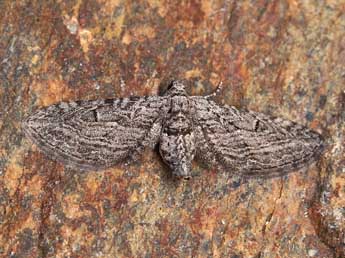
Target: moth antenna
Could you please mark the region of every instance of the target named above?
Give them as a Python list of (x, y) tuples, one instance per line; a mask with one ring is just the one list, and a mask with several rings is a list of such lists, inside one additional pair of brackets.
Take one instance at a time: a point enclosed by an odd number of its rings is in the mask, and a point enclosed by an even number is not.
[(224, 82), (220, 81), (217, 86), (216, 90), (212, 93), (208, 95), (204, 96), (205, 98), (209, 99), (215, 97), (222, 91), (223, 87), (223, 83)]

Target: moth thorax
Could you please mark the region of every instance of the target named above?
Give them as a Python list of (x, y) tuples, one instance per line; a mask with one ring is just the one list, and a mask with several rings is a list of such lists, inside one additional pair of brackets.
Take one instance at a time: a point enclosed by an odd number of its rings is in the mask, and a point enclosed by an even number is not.
[(172, 113), (183, 112), (189, 112), (190, 108), (189, 107), (189, 102), (187, 97), (183, 96), (174, 96), (176, 97), (172, 97), (171, 106), (171, 111)]

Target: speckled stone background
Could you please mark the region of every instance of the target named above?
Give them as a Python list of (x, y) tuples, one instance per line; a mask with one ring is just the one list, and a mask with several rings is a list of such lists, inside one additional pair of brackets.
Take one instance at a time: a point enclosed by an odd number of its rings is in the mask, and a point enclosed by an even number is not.
[[(129, 1), (111, 0), (43, 1), (5, 0), (0, 3), (0, 257), (229, 257), (234, 258), (261, 257), (345, 257), (345, 57), (345, 0), (304, 1), (300, 0), (218, 1)], [(146, 150), (141, 161), (129, 166), (121, 165), (104, 171), (84, 173), (67, 169), (43, 154), (22, 134), (21, 121), (25, 115), (40, 107), (68, 100), (122, 97), (132, 95), (155, 95), (172, 78), (186, 78), (190, 94), (200, 95), (212, 92), (221, 80), (225, 86), (218, 99), (219, 103), (225, 103), (291, 119), (316, 130), (324, 135), (328, 147), (320, 161), (306, 169), (280, 178), (243, 180), (230, 177), (231, 171), (208, 170), (196, 163), (193, 168), (196, 177), (188, 181), (178, 181), (171, 177), (156, 152)]]

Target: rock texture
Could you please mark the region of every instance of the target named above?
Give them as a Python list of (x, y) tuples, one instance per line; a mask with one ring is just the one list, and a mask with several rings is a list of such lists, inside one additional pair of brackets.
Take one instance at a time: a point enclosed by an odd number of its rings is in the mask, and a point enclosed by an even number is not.
[[(118, 1), (0, 1), (1, 18), (0, 23), (0, 257), (249, 257), (345, 257), (345, 71), (345, 1), (248, 1)], [(321, 160), (308, 168), (281, 178), (253, 179), (230, 178), (229, 173), (193, 164), (194, 176), (190, 181), (174, 180), (156, 152), (146, 151), (141, 161), (128, 166), (124, 164), (104, 171), (84, 173), (67, 169), (42, 154), (22, 135), (21, 120), (32, 110), (64, 100), (107, 98), (135, 95), (153, 95), (172, 78), (183, 78), (190, 83), (189, 92), (194, 95), (211, 93), (221, 80), (225, 86), (218, 101), (294, 120), (322, 133), (328, 145)]]

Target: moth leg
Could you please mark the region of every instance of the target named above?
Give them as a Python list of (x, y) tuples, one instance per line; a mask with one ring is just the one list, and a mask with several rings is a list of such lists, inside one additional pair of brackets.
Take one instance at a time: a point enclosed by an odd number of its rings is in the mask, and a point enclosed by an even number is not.
[(198, 125), (193, 129), (195, 130), (196, 144), (197, 147), (195, 156), (198, 161), (201, 161), (202, 164), (209, 168), (217, 167), (218, 169), (218, 164), (216, 154), (215, 156), (215, 151), (211, 142), (209, 141), (208, 141), (207, 137), (204, 132), (203, 128), (199, 125)]
[(143, 138), (142, 142), (138, 145), (136, 149), (133, 149), (132, 153), (128, 159), (127, 164), (133, 163), (140, 160), (142, 151), (146, 148), (154, 149), (159, 140), (161, 134), (162, 122), (160, 119), (153, 124), (151, 128), (148, 132)]
[(154, 123), (149, 131), (145, 137), (142, 143), (142, 144), (144, 147), (148, 147), (152, 149), (154, 149), (160, 138), (162, 129), (162, 120), (160, 119), (155, 122)]

